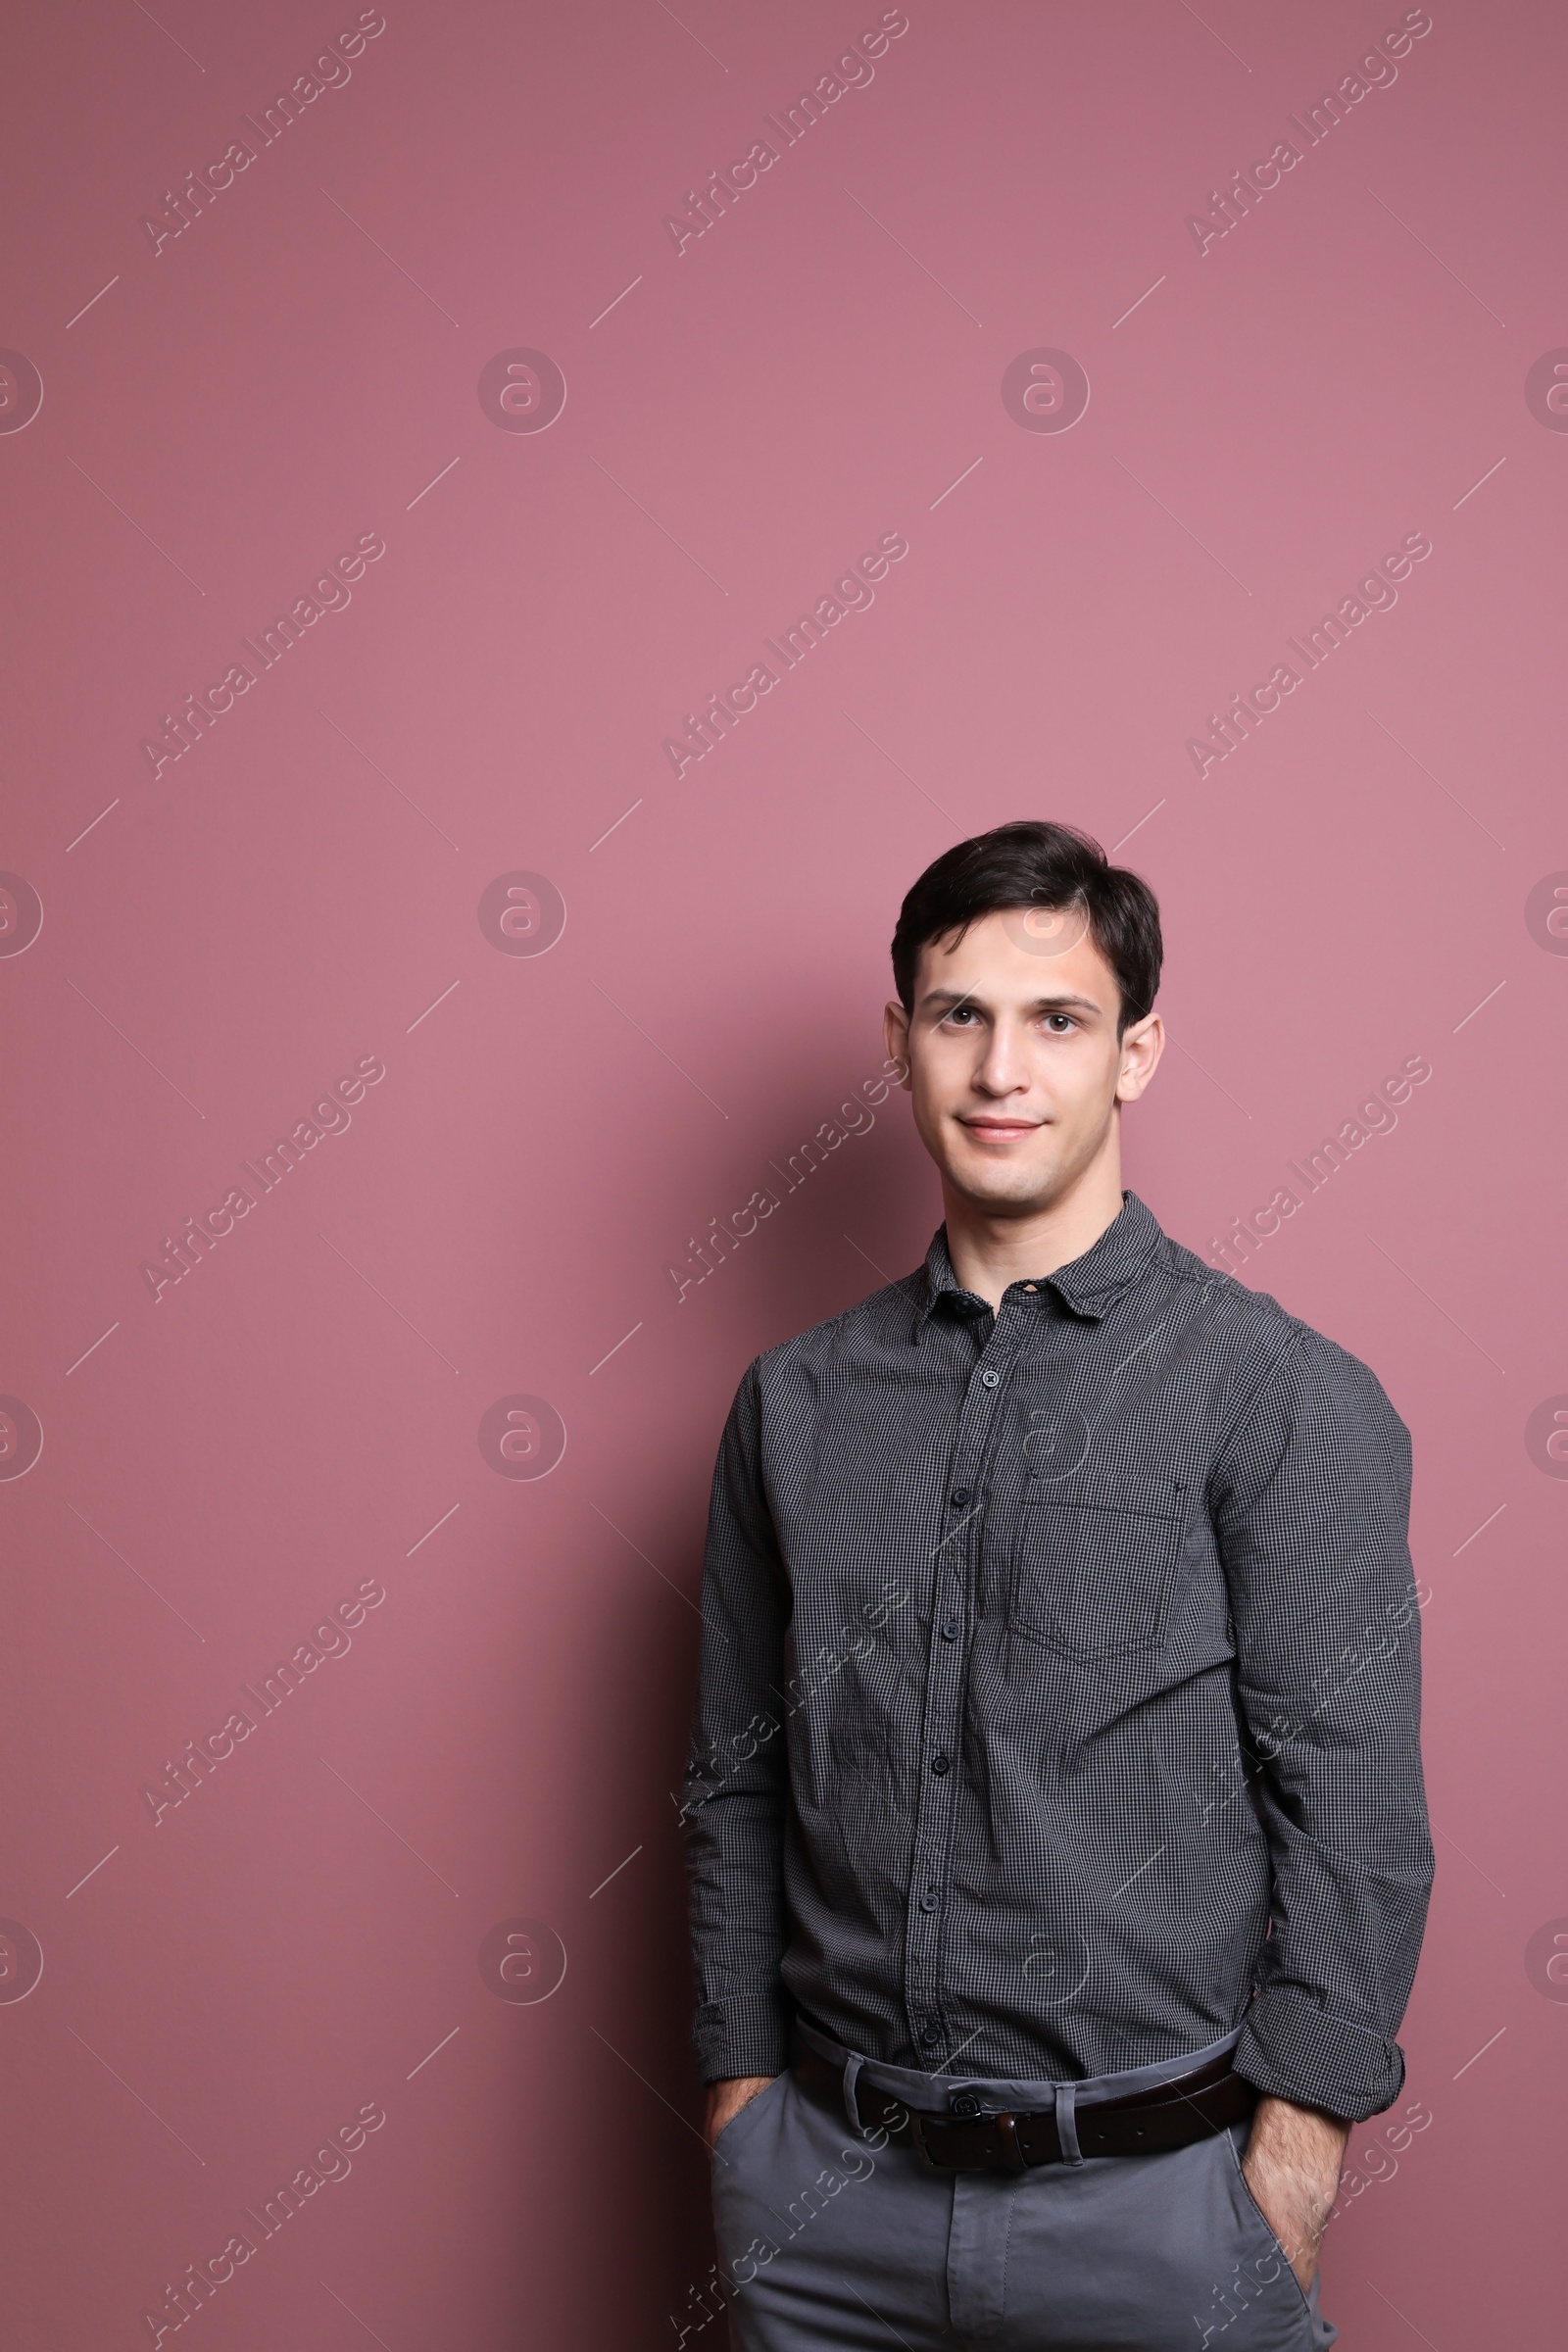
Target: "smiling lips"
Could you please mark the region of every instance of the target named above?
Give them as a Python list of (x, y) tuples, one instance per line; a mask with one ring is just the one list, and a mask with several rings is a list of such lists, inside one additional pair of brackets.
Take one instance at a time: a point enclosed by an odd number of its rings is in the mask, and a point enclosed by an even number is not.
[(960, 1121), (974, 1136), (990, 1140), (1010, 1140), (1034, 1133), (1045, 1121), (1008, 1120), (996, 1118), (960, 1116)]

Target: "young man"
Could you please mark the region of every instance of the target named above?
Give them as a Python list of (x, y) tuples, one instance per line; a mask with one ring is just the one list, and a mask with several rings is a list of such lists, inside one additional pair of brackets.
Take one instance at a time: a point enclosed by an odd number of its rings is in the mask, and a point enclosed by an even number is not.
[(1306, 2352), (1336, 2337), (1318, 2312), (1317, 2254), (1349, 2124), (1389, 2107), (1404, 2081), (1396, 2034), (1414, 1976), (1433, 1866), (1418, 1748), (1418, 1613), (1407, 1544), (1409, 1436), (1371, 1371), (1325, 1337), (1177, 1245), (1120, 1180), (1120, 1108), (1143, 1096), (1161, 1056), (1159, 911), (1148, 887), (1068, 827), (1025, 821), (960, 843), (920, 876), (901, 908), (885, 1034), (941, 1182), (945, 1215), (920, 1269), (753, 1362), (736, 1395), (715, 1472), (705, 1577), (702, 1685), (684, 1803), (720, 2273), (743, 2352), (840, 2346), (1136, 2352)]

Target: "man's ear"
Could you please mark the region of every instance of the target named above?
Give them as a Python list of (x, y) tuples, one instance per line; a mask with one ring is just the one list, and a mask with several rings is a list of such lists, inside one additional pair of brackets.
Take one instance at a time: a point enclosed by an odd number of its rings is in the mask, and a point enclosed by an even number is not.
[(1157, 1013), (1152, 1012), (1125, 1032), (1121, 1045), (1121, 1068), (1114, 1097), (1120, 1102), (1137, 1101), (1146, 1090), (1161, 1057), (1165, 1040), (1162, 1021)]
[(897, 1082), (906, 1091), (910, 1091), (909, 1058), (909, 1017), (899, 1000), (888, 1001), (884, 1010), (884, 1041), (887, 1059), (901, 1065), (903, 1074)]

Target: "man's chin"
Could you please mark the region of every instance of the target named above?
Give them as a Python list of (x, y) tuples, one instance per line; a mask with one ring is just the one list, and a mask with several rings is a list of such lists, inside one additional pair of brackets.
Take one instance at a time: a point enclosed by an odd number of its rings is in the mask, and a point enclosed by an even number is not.
[(965, 1152), (949, 1162), (945, 1171), (952, 1186), (972, 1205), (981, 1210), (1001, 1212), (1032, 1210), (1049, 1204), (1059, 1186), (1060, 1172), (1054, 1162), (1043, 1163), (1037, 1159), (1004, 1161)]

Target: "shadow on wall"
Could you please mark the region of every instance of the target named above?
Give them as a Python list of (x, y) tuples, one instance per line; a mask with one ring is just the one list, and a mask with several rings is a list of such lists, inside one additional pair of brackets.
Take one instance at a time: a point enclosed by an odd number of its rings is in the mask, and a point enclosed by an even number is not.
[(744, 1159), (718, 1183), (736, 1205), (689, 1236), (685, 1255), (664, 1268), (673, 1296), (683, 1308), (704, 1302), (711, 1285), (726, 1292), (750, 1270), (748, 1294), (757, 1311), (747, 1318), (756, 1350), (771, 1347), (909, 1272), (919, 1263), (941, 1211), (934, 1173), (914, 1131), (908, 1102), (897, 1082), (902, 1065), (879, 1057), (828, 1111), (803, 1085), (769, 1124), (774, 1134), (797, 1139), (773, 1153)]
[[(879, 1052), (849, 1055), (830, 1041), (811, 1063), (861, 1071), (853, 1087), (828, 1087), (798, 1069), (722, 1164), (689, 1170), (691, 1185), (735, 1207), (710, 1217), (669, 1278), (669, 1308), (703, 1405), (679, 1422), (676, 1443), (648, 1446), (615, 1477), (583, 1487), (565, 1538), (577, 1561), (573, 1616), (558, 1627), (550, 1682), (578, 1696), (557, 1720), (573, 1854), (602, 1856), (608, 1882), (573, 1869), (542, 1902), (572, 1962), (532, 2058), (528, 2102), (505, 2120), (511, 2177), (554, 2216), (547, 2226), (535, 2208), (526, 2245), (499, 2230), (497, 2267), (488, 2290), (498, 2312), (537, 2304), (537, 2229), (562, 2226), (571, 2192), (541, 2164), (537, 2113), (562, 2113), (552, 2160), (594, 2184), (595, 2203), (617, 2215), (620, 2249), (662, 2310), (690, 2317), (690, 2295), (712, 2269), (701, 2085), (689, 2039), (693, 1990), (687, 1935), (684, 1854), (677, 1810), (699, 1663), (701, 1565), (710, 1482), (731, 1393), (750, 1359), (917, 1266), (941, 1210), (933, 1173)], [(575, 2341), (610, 2340), (619, 2324), (622, 2283), (612, 2271), (578, 2282), (579, 2303), (562, 2319)], [(517, 1788), (510, 1833), (519, 1854), (538, 1844), (526, 1790)]]

